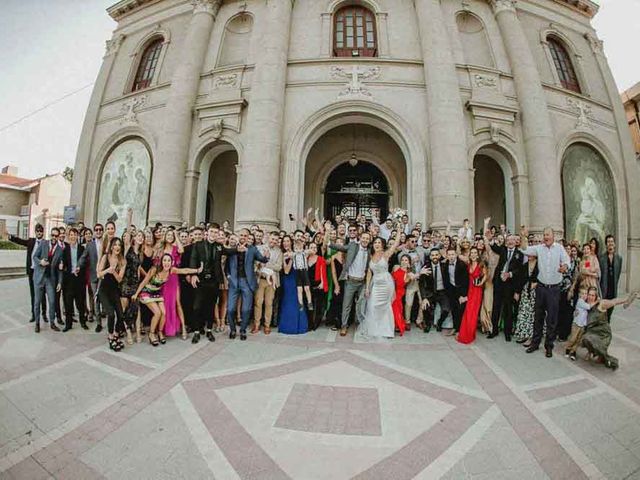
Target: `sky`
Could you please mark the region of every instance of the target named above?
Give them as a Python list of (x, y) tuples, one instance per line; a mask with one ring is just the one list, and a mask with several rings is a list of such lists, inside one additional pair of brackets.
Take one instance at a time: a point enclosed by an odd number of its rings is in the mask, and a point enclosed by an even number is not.
[[(61, 171), (67, 166), (73, 166), (79, 137), (94, 81), (101, 65), (105, 41), (110, 38), (116, 24), (104, 11), (117, 0), (0, 0), (2, 4), (0, 11), (0, 86), (0, 167), (7, 165), (18, 165), (20, 177), (33, 178)], [(605, 51), (620, 92), (640, 81), (640, 65), (635, 48), (635, 39), (640, 38), (640, 0), (598, 0), (602, 8), (594, 20), (595, 29), (604, 43)], [(53, 102), (57, 102), (11, 126), (15, 122)]]

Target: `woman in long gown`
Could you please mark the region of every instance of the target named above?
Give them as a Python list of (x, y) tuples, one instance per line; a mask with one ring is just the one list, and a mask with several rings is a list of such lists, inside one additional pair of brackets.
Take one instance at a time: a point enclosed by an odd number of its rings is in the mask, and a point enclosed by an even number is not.
[[(490, 334), (492, 330), (493, 294), (493, 279), (497, 265), (499, 261), (499, 256), (490, 248), (485, 248), (485, 254), (486, 271), (485, 276), (486, 280), (484, 285), (483, 302), (481, 307), (480, 318), (481, 326), (483, 333)], [(486, 247), (493, 237), (493, 229), (489, 229), (488, 225), (490, 218), (484, 220), (484, 227), (485, 235), (483, 240)], [(495, 237), (498, 246), (504, 244), (504, 237), (499, 234)]]
[(308, 322), (306, 310), (299, 310), (295, 273), (292, 267), (293, 255), (292, 245), (293, 245), (292, 239), (289, 235), (285, 235), (282, 240), (283, 260), (283, 269), (281, 275), (281, 282), (282, 292), (280, 308), (280, 317), (278, 325), (278, 332), (285, 334), (302, 334), (307, 333), (308, 327)]
[[(343, 268), (345, 253), (338, 251), (331, 258), (331, 275), (333, 283), (333, 293), (330, 308), (327, 317), (333, 320), (333, 325), (331, 328), (332, 331), (337, 331), (341, 326), (341, 316), (343, 300), (343, 293), (345, 281), (340, 279)], [(340, 245), (344, 245), (344, 240), (339, 237), (335, 239), (335, 244)]]
[(404, 316), (404, 299), (406, 288), (406, 284), (412, 280), (412, 273), (410, 272), (411, 264), (411, 258), (407, 255), (402, 255), (400, 259), (400, 266), (396, 268), (392, 274), (395, 285), (395, 297), (392, 304), (396, 331), (400, 333), (403, 337), (406, 327)]
[(610, 300), (600, 299), (599, 300), (596, 287), (590, 287), (589, 291), (590, 295), (587, 301), (593, 307), (589, 310), (587, 324), (582, 339), (582, 345), (588, 350), (590, 354), (602, 360), (606, 367), (614, 370), (618, 368), (619, 362), (617, 358), (609, 354), (608, 351), (612, 338), (612, 330), (607, 315), (607, 310), (623, 303), (625, 310), (633, 302), (638, 295), (638, 292), (633, 292), (627, 297), (622, 297)]
[[(186, 340), (187, 336), (184, 315), (180, 300), (180, 288), (178, 274), (171, 273), (162, 289), (165, 309), (165, 315), (164, 334), (171, 337), (176, 335), (179, 330), (182, 329), (182, 338)], [(173, 261), (173, 267), (180, 268), (181, 260), (181, 256), (184, 250), (174, 231), (170, 229), (165, 234), (163, 244), (162, 253), (170, 255)]]
[(366, 278), (365, 295), (367, 302), (365, 316), (355, 335), (366, 338), (394, 338), (395, 322), (392, 306), (392, 302), (395, 295), (395, 284), (388, 267), (389, 258), (393, 255), (398, 245), (399, 231), (392, 245), (386, 250), (386, 242), (381, 237), (377, 237), (372, 244), (372, 253)]
[(480, 309), (482, 304), (483, 286), (486, 280), (483, 275), (483, 271), (479, 257), (479, 252), (476, 247), (472, 247), (469, 251), (469, 263), (468, 267), (469, 281), (469, 286), (467, 296), (467, 303), (461, 323), (460, 331), (457, 336), (458, 343), (469, 344), (475, 340)]
[(520, 292), (520, 296), (516, 326), (514, 334), (517, 343), (522, 343), (526, 347), (530, 346), (532, 335), (533, 337), (535, 302), (538, 272), (537, 257), (531, 255), (528, 260), (525, 280)]

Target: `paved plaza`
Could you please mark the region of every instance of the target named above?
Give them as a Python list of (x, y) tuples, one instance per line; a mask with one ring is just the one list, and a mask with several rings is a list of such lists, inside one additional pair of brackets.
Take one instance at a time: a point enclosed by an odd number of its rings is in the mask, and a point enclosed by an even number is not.
[(616, 373), (579, 358), (574, 364), (565, 358), (559, 345), (553, 359), (546, 359), (542, 350), (529, 356), (519, 344), (481, 338), (471, 347), (458, 345), (451, 337), (414, 331), (387, 343), (363, 343), (324, 328), (304, 336), (252, 335), (247, 342), (219, 337), (214, 344), (205, 341), (195, 345), (177, 338), (156, 349), (144, 342), (114, 354), (108, 350), (104, 335), (75, 329), (65, 334), (52, 332), (45, 326), (37, 336), (28, 322), (28, 289), (25, 279), (0, 281), (0, 479), (45, 479), (349, 479), (577, 479), (581, 478), (640, 479), (640, 309), (638, 303), (628, 310), (616, 309), (612, 353), (620, 359), (621, 367)]

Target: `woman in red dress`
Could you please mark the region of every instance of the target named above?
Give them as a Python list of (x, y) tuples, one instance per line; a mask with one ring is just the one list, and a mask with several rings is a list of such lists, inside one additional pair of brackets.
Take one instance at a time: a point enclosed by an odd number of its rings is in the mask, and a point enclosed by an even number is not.
[(460, 331), (457, 337), (458, 342), (466, 344), (472, 343), (475, 339), (480, 308), (482, 304), (482, 299), (483, 285), (486, 279), (483, 275), (483, 270), (480, 264), (479, 256), (479, 252), (476, 247), (472, 247), (469, 252), (469, 264), (468, 268), (469, 276), (469, 287), (467, 295), (467, 303), (461, 323)]
[(400, 334), (400, 336), (403, 336), (406, 326), (403, 313), (404, 313), (404, 298), (406, 285), (411, 279), (412, 275), (409, 271), (411, 266), (411, 258), (407, 255), (403, 255), (400, 260), (400, 266), (395, 269), (392, 275), (395, 285), (395, 297), (392, 304), (392, 308), (394, 316), (395, 328)]

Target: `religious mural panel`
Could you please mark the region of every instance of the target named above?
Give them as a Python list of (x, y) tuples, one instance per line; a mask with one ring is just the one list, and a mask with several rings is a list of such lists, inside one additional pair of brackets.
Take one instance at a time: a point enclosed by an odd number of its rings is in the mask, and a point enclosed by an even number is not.
[(109, 220), (115, 221), (118, 234), (125, 230), (128, 210), (132, 209), (132, 222), (139, 227), (144, 227), (147, 222), (148, 203), (151, 173), (151, 159), (147, 148), (141, 140), (131, 139), (119, 144), (110, 154), (103, 168), (99, 190), (98, 215), (97, 220), (103, 223)]
[(584, 243), (595, 237), (602, 247), (606, 234), (616, 234), (616, 215), (614, 186), (611, 175), (603, 159), (597, 151), (585, 144), (574, 144), (567, 149), (564, 156), (562, 175), (564, 198), (565, 236), (568, 240), (575, 239)]

